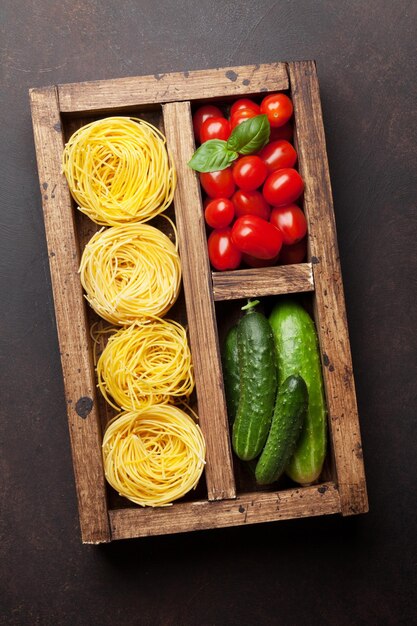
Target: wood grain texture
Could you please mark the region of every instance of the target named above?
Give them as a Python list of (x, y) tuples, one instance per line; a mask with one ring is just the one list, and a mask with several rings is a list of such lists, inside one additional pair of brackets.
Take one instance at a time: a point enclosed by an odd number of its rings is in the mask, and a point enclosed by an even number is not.
[(284, 294), (313, 291), (314, 287), (312, 268), (310, 262), (301, 264), (257, 269), (241, 269), (236, 271), (212, 272), (214, 301), (216, 301)]
[(167, 508), (110, 510), (109, 514), (112, 534), (112, 540), (146, 536), (154, 534), (166, 534), (257, 523), (329, 514), (340, 513), (340, 504), (338, 491), (333, 482), (314, 486), (277, 492), (257, 492), (241, 495), (235, 500), (225, 500), (218, 502), (199, 501), (188, 503), (179, 503)]
[(205, 436), (207, 449), (205, 473), (209, 500), (228, 498), (234, 498), (236, 494), (226, 406), (224, 392), (209, 262), (206, 250), (206, 238), (199, 182), (195, 172), (186, 165), (195, 149), (190, 106), (189, 102), (165, 104), (163, 110), (166, 137), (177, 168), (178, 181), (174, 199), (184, 290), (188, 321), (190, 341), (194, 367), (200, 424)]
[(315, 289), (314, 307), (321, 352), (322, 365), (329, 415), (329, 425), (341, 502), (342, 513), (346, 515), (367, 512), (368, 504), (362, 450), (343, 289), (334, 216), (318, 82), (314, 61), (288, 63), (295, 121), (295, 130), (299, 159), (299, 170), (305, 181), (304, 208), (308, 220), (310, 253), (313, 266)]
[(203, 100), (208, 98), (238, 96), (247, 94), (288, 89), (288, 77), (284, 63), (243, 66), (191, 71), (135, 77), (57, 85), (61, 112), (109, 111), (113, 109), (122, 109), (142, 105), (187, 100)]
[(79, 255), (70, 196), (64, 177), (61, 173), (61, 158), (63, 147), (63, 138), (60, 121), (56, 88), (50, 88), (30, 90), (32, 114), (36, 151), (53, 290), (58, 334), (68, 413), (68, 418), (82, 538), (84, 543), (97, 543), (109, 541), (110, 536), (101, 453), (101, 432), (97, 406), (94, 375), (90, 352), (83, 294), (78, 274)]

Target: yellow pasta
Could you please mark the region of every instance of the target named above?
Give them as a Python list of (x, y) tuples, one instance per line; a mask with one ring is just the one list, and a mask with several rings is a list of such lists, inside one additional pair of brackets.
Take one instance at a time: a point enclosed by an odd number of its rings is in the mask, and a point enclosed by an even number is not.
[(172, 201), (176, 183), (176, 172), (166, 146), (166, 140), (163, 134), (151, 124), (143, 120), (131, 117), (109, 117), (85, 125), (73, 134), (65, 146), (62, 167), (72, 195), (83, 213), (99, 225), (116, 225), (141, 221), (148, 221), (166, 209)]
[(175, 302), (179, 293), (181, 277), (181, 267), (177, 248), (167, 236), (156, 228), (146, 224), (128, 224), (100, 230), (90, 240), (85, 247), (79, 269), (81, 281), (89, 303), (100, 316), (113, 324), (128, 325), (135, 321), (165, 315)]
[(154, 404), (181, 401), (189, 397), (194, 389), (194, 379), (190, 353), (185, 328), (175, 321), (156, 318), (148, 322), (135, 323), (129, 327), (121, 329), (110, 337), (97, 363), (98, 386), (106, 399), (115, 409), (142, 409)]
[(142, 506), (164, 506), (183, 496), (197, 485), (203, 471), (205, 462), (205, 442), (201, 431), (190, 416), (176, 406), (168, 405), (154, 405), (141, 411), (123, 412), (110, 423), (103, 437), (103, 460), (106, 479), (119, 494)]

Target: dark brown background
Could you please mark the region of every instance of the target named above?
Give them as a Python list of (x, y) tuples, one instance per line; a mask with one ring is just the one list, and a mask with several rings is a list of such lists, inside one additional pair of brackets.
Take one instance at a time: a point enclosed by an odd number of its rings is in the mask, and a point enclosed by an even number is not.
[[(413, 603), (416, 580), (416, 399), (417, 377), (415, 164), (416, 82), (415, 53), (417, 6), (412, 0), (290, 1), (126, 0), (2, 0), (2, 55), (1, 228), (0, 232), (1, 340), (0, 492), (2, 513), (0, 530), (1, 624), (91, 625), (120, 624), (160, 625), (350, 624), (417, 624)], [(308, 58), (317, 59), (361, 420), (371, 511), (367, 516), (346, 519), (331, 517), (122, 542), (100, 547), (82, 546), (80, 542), (62, 382), (27, 92), (31, 86), (160, 72)]]

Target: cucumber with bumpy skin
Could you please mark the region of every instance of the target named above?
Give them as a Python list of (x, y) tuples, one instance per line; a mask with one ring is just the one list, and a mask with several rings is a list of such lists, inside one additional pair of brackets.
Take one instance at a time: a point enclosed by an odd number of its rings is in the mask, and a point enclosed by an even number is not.
[(275, 402), (277, 378), (275, 348), (272, 330), (267, 318), (261, 313), (253, 309), (259, 303), (255, 301), (250, 303), (243, 308), (246, 312), (239, 322), (237, 328), (237, 340), (239, 360), (240, 395), (236, 418), (233, 425), (232, 438), (233, 449), (238, 457), (243, 460), (252, 460), (261, 453), (269, 431)]
[(223, 349), (222, 358), (223, 375), (227, 408), (229, 421), (232, 425), (237, 412), (240, 394), (240, 386), (239, 363), (237, 339), (237, 326), (233, 326), (228, 332), (225, 341)]
[(299, 484), (310, 484), (317, 480), (321, 472), (326, 452), (327, 427), (326, 418), (326, 409), (317, 334), (312, 318), (296, 300), (283, 298), (274, 308), (269, 318), (274, 335), (277, 357), (279, 383), (294, 374), (299, 374), (305, 381), (308, 391), (309, 400), (307, 413), (302, 432), (293, 455), (286, 466), (286, 472), (289, 477)]
[(308, 405), (308, 394), (307, 387), (302, 377), (298, 375), (291, 375), (279, 386), (272, 422), (267, 441), (255, 468), (255, 476), (258, 484), (265, 485), (275, 482), (282, 474), (287, 463), (294, 451), (301, 432)]

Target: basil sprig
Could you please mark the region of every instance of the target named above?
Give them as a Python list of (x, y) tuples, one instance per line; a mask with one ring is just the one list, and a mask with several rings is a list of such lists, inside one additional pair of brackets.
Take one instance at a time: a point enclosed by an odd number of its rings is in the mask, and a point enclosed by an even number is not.
[(236, 127), (231, 134), (227, 142), (227, 149), (235, 151), (242, 155), (246, 155), (251, 154), (259, 150), (269, 141), (270, 131), (270, 126), (267, 115), (262, 114), (246, 120)]
[(270, 125), (267, 116), (262, 114), (246, 120), (239, 125), (235, 127), (227, 141), (215, 139), (204, 142), (195, 152), (192, 158), (188, 163), (189, 167), (199, 172), (209, 172), (218, 171), (227, 168), (240, 155), (247, 155), (258, 151), (269, 141), (270, 131)]
[(191, 168), (199, 172), (211, 172), (221, 170), (227, 168), (234, 160), (238, 158), (238, 153), (228, 149), (226, 140), (213, 139), (205, 142), (197, 149), (188, 164)]

